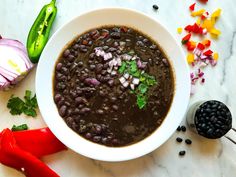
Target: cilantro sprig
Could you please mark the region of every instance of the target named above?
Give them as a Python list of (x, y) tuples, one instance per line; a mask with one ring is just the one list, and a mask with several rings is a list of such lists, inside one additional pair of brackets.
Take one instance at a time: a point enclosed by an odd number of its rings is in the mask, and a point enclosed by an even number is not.
[(130, 92), (136, 94), (137, 101), (136, 102), (139, 108), (139, 109), (143, 109), (147, 103), (148, 97), (148, 91), (150, 87), (155, 85), (157, 82), (154, 76), (148, 74), (138, 68), (135, 60), (131, 60), (133, 61), (123, 61), (121, 65), (118, 70), (120, 74), (128, 73), (134, 77), (139, 78), (140, 82), (138, 86), (138, 87), (133, 91)]
[(12, 126), (11, 130), (13, 131), (17, 131), (28, 130), (28, 125), (27, 124), (23, 124), (18, 126), (14, 125)]
[(27, 90), (25, 92), (24, 100), (18, 97), (16, 97), (13, 95), (12, 95), (7, 104), (7, 108), (9, 108), (12, 115), (21, 115), (23, 113), (28, 116), (36, 117), (37, 115), (36, 109), (38, 106), (36, 96), (35, 94), (32, 98), (31, 94), (32, 95), (31, 91)]

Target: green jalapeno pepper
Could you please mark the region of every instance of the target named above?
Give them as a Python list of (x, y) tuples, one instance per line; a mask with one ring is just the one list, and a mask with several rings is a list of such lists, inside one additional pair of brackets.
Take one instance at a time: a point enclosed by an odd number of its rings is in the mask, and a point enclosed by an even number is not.
[(34, 63), (37, 63), (42, 52), (48, 40), (50, 32), (52, 25), (57, 13), (57, 8), (55, 5), (56, 0), (52, 0), (51, 2), (43, 7), (40, 12), (29, 32), (27, 40), (27, 49), (30, 60)]

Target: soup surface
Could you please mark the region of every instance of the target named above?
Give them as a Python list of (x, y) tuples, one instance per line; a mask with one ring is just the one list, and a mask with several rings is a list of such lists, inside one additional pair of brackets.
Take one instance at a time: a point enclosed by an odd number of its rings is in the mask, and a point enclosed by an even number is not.
[(59, 58), (55, 67), (54, 84), (54, 99), (60, 115), (65, 121), (68, 126), (81, 136), (89, 140), (103, 145), (116, 147), (123, 146), (135, 143), (147, 137), (159, 127), (168, 112), (173, 98), (174, 88), (174, 80), (171, 66), (166, 56), (158, 45), (147, 36), (132, 28), (121, 26), (107, 26), (102, 28), (93, 29), (79, 36), (65, 48)]

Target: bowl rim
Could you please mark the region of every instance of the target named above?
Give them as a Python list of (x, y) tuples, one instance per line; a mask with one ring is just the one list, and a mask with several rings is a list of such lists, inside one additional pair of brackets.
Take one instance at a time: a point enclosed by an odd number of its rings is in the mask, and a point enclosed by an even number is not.
[[(83, 151), (83, 152), (75, 148), (65, 140), (58, 130), (56, 130), (55, 126), (51, 124), (49, 120), (46, 117), (45, 113), (42, 109), (41, 102), (39, 102), (39, 109), (41, 113), (43, 119), (47, 125), (56, 137), (68, 147), (74, 151), (84, 156), (94, 159), (104, 161), (116, 162), (121, 161), (125, 161), (137, 158), (147, 154), (153, 151), (165, 143), (171, 136), (175, 131), (175, 129), (169, 130), (168, 134), (160, 144), (159, 142), (156, 146), (152, 146), (152, 148), (143, 149), (142, 151), (138, 153), (134, 153), (128, 157), (120, 156), (120, 157), (116, 159), (108, 158), (104, 158), (100, 156), (94, 156), (88, 153)], [(56, 31), (51, 37), (45, 47), (45, 48), (40, 56), (44, 56), (46, 52), (47, 47), (54, 39), (58, 34), (63, 29), (68, 25), (72, 23), (78, 19), (84, 16), (86, 16), (92, 13), (96, 13), (102, 11), (110, 10), (117, 11), (124, 11), (130, 13), (135, 13), (135, 15), (139, 15), (143, 16), (149, 20), (151, 20), (156, 23), (168, 33), (169, 37), (173, 40), (176, 46), (178, 46), (178, 51), (179, 49), (180, 55), (184, 58), (180, 58), (180, 59), (184, 59), (185, 54), (184, 54), (183, 50), (172, 34), (167, 29), (167, 28), (156, 19), (155, 19), (147, 14), (145, 14), (142, 12), (133, 9), (121, 7), (105, 7), (101, 8), (97, 8), (86, 12), (74, 17), (68, 21), (64, 23), (61, 27), (59, 27)], [(189, 84), (185, 85), (188, 95), (189, 96), (185, 95), (184, 99), (186, 103), (182, 108), (180, 115), (183, 117), (178, 119), (178, 125), (180, 124), (183, 119), (186, 112), (190, 97), (190, 78), (188, 77), (187, 81)], [(37, 66), (36, 75), (36, 94), (39, 93), (39, 89), (38, 85), (39, 85), (38, 81), (40, 69)], [(125, 148), (136, 145), (146, 139), (147, 137), (142, 140), (136, 143), (127, 146), (117, 147), (106, 147), (109, 149), (119, 149)], [(189, 68), (186, 61), (183, 63), (185, 64), (184, 68), (189, 72)], [(168, 110), (170, 111), (172, 106), (175, 95), (176, 94), (174, 94), (170, 109)], [(174, 77), (176, 77), (174, 67), (172, 63), (173, 73), (174, 71)], [(43, 60), (39, 60), (38, 66), (40, 66)], [(159, 127), (153, 132), (153, 133), (148, 136), (152, 136), (154, 133)], [(103, 145), (96, 144), (96, 146), (101, 146)], [(176, 91), (176, 82), (175, 84), (175, 93)], [(167, 118), (168, 114), (167, 114), (164, 120)], [(84, 141), (89, 141), (85, 139), (84, 139)], [(161, 125), (165, 122), (163, 121)], [(56, 59), (55, 62), (57, 61)]]

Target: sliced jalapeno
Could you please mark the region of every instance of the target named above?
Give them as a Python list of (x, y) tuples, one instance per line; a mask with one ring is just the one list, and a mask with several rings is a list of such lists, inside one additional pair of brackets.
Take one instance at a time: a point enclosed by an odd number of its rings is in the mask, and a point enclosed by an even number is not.
[(45, 5), (41, 10), (33, 25), (32, 26), (28, 35), (27, 42), (27, 49), (30, 60), (34, 63), (37, 63), (42, 52), (48, 40), (51, 28), (57, 13), (57, 8), (55, 5), (56, 0), (52, 0), (49, 4)]

